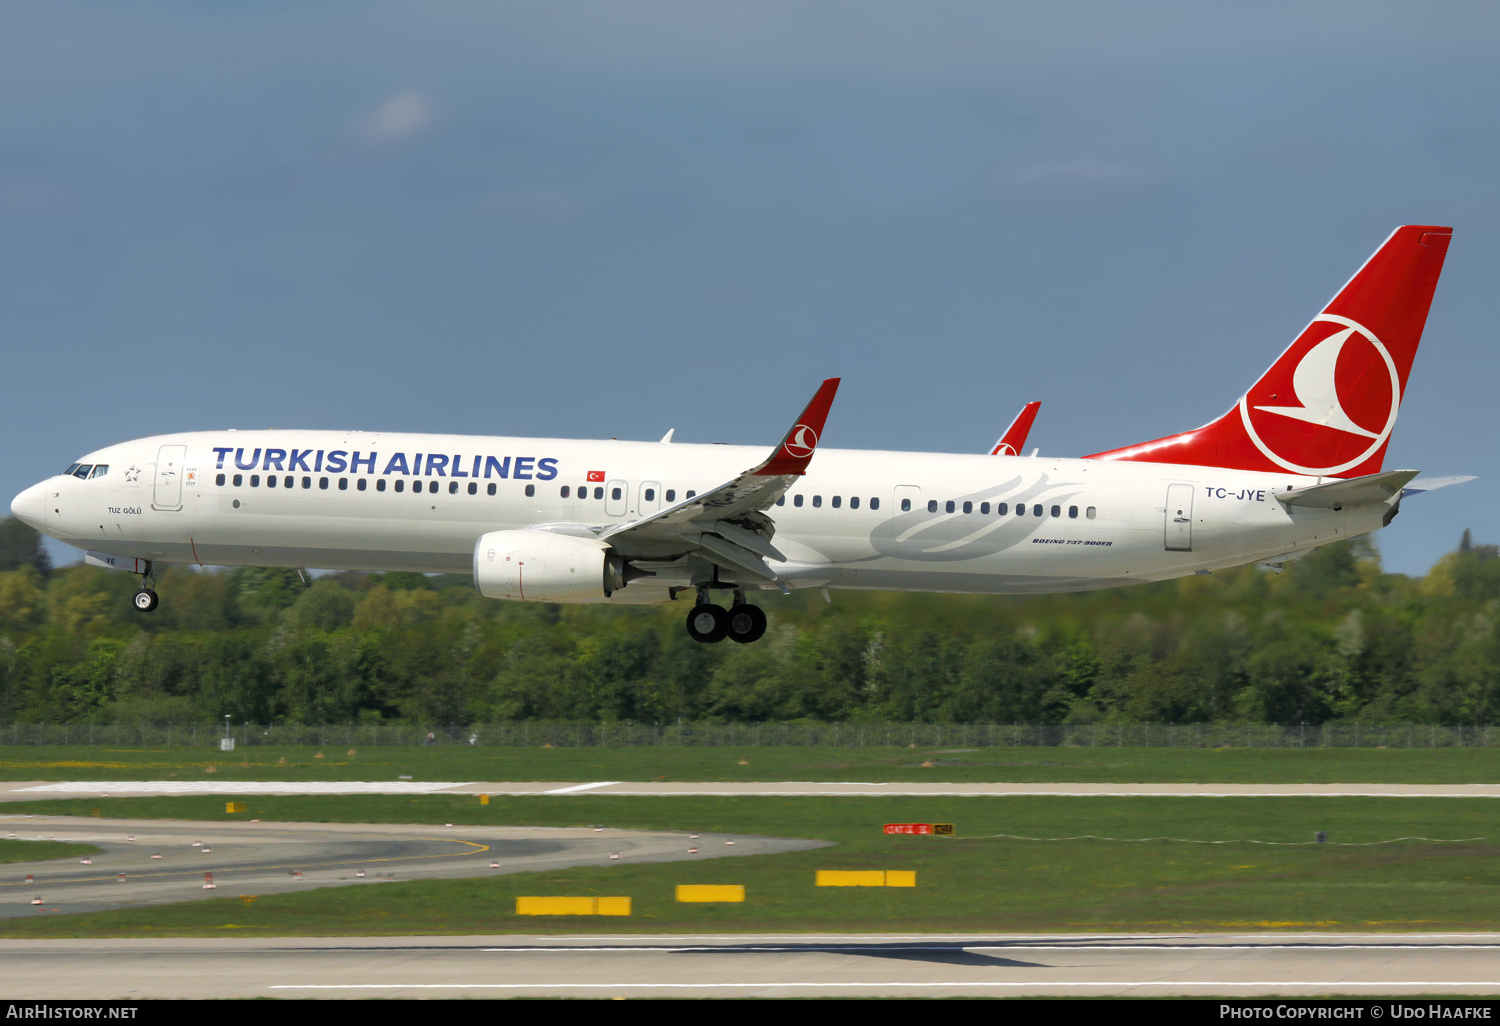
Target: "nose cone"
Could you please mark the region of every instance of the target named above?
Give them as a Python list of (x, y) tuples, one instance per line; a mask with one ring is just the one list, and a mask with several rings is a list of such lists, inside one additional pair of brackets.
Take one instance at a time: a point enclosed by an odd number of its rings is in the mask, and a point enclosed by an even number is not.
[(38, 483), (24, 490), (13, 499), (11, 505), (11, 513), (18, 519), (39, 531), (45, 530), (45, 483)]

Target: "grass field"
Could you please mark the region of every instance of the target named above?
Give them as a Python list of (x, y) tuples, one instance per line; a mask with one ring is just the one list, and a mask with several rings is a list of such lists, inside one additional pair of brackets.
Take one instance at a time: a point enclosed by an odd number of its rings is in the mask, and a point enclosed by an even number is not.
[(1478, 783), (1500, 781), (1500, 748), (1285, 749), (1103, 748), (1009, 748), (962, 749), (742, 747), (738, 748), (651, 747), (641, 748), (470, 748), (461, 746), (348, 748), (256, 747), (226, 754), (211, 748), (16, 747), (0, 747), (0, 780), (128, 780), (153, 779), (291, 781), (394, 780), (406, 774), (420, 781), (588, 781), (605, 779), (635, 781), (912, 781), (1317, 783)]
[[(233, 896), (133, 911), (0, 920), (0, 936), (327, 935), (816, 931), (923, 932), (1351, 930), (1500, 930), (1500, 809), (1486, 799), (1246, 798), (1239, 799), (1079, 798), (856, 799), (535, 797), (495, 799), (485, 807), (472, 797), (251, 797), (245, 817), (269, 820), (576, 825), (733, 832), (827, 839), (838, 847), (806, 852), (673, 864), (630, 864), (451, 881), (366, 884), (263, 897), (247, 904)], [(4, 812), (225, 820), (222, 799), (183, 797), (8, 803)], [(526, 894), (630, 895), (636, 913), (625, 917), (515, 917), (514, 898)], [(909, 869), (918, 872), (915, 889), (815, 888), (816, 869)], [(677, 883), (736, 883), (749, 889), (743, 905), (678, 905), (672, 898)], [(883, 822), (954, 822), (955, 838), (884, 836)], [(1175, 840), (1018, 840), (1007, 836), (1046, 837), (1179, 838)], [(1472, 840), (1450, 844), (1415, 841), (1357, 846), (1409, 836)], [(1331, 844), (1269, 845), (1250, 841), (1309, 842), (1317, 830), (1327, 830)]]
[(9, 839), (0, 839), (0, 864), (38, 860), (69, 858), (80, 858), (97, 854), (101, 849), (93, 845), (43, 840)]

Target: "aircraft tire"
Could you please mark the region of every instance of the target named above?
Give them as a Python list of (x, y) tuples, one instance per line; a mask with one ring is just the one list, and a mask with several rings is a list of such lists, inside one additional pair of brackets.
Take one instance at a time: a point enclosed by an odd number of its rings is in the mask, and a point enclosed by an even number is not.
[(155, 610), (159, 603), (158, 595), (154, 590), (142, 589), (135, 593), (133, 603), (138, 612), (150, 612)]
[(729, 616), (723, 608), (710, 604), (697, 605), (689, 614), (686, 623), (689, 635), (696, 641), (703, 643), (715, 643), (724, 639), (729, 633)]
[(767, 617), (760, 607), (749, 604), (737, 604), (729, 610), (727, 618), (729, 638), (738, 643), (751, 643), (760, 639), (765, 633), (767, 626)]

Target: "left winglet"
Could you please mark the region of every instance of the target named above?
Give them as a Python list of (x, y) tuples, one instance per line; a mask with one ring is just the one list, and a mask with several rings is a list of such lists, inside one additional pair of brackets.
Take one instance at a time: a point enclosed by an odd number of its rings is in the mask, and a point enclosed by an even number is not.
[(797, 420), (768, 459), (749, 473), (757, 476), (804, 475), (816, 448), (841, 379), (831, 378), (825, 380)]
[(1006, 431), (990, 451), (990, 455), (1019, 455), (1024, 446), (1040, 406), (1041, 401), (1033, 401), (1026, 404)]

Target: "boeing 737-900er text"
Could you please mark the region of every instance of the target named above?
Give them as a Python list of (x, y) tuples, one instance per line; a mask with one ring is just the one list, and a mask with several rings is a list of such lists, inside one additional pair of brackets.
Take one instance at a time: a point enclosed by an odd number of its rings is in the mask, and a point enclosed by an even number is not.
[[(183, 563), (471, 573), (477, 590), (487, 597), (538, 602), (658, 602), (694, 596), (686, 628), (698, 641), (755, 641), (765, 632), (766, 617), (746, 596), (754, 589), (847, 588), (968, 593), (1059, 592), (1156, 581), (1250, 563), (1281, 563), (1327, 543), (1364, 534), (1390, 523), (1417, 472), (1381, 468), (1451, 235), (1449, 227), (1405, 226), (1397, 229), (1229, 412), (1199, 429), (1078, 459), (817, 449), (839, 379), (826, 380), (776, 448), (662, 442), (596, 441), (335, 431), (208, 431), (154, 437), (103, 447), (14, 498), (12, 513), (46, 534), (87, 551), (86, 562), (141, 574), (136, 607), (155, 609), (154, 563)], [(714, 603), (715, 592), (733, 595), (729, 608)]]

